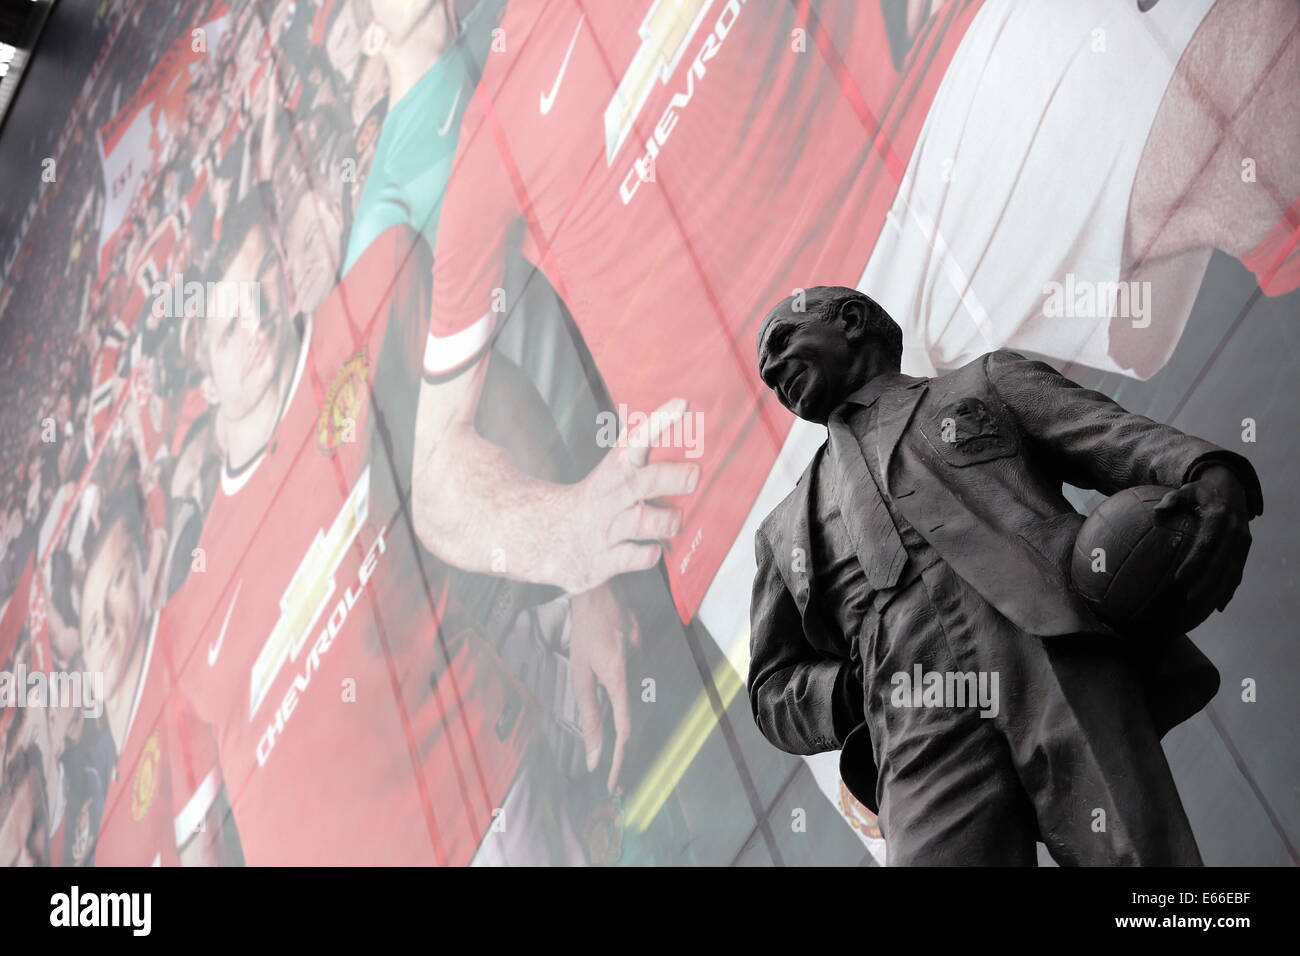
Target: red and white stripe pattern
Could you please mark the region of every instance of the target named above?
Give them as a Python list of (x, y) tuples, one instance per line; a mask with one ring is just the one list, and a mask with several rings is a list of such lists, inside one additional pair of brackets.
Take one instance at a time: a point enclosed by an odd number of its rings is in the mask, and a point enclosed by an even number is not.
[(472, 324), (452, 334), (439, 337), (431, 331), (426, 338), (423, 366), (425, 380), (432, 384), (450, 380), (474, 364), (482, 355), (490, 342), (495, 323), (493, 312), (487, 312)]

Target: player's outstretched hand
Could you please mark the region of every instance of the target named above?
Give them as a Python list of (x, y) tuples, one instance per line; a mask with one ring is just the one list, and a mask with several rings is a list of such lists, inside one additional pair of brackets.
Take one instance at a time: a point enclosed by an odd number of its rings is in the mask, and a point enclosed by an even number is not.
[(1175, 572), (1175, 578), (1193, 606), (1207, 614), (1211, 608), (1224, 610), (1241, 581), (1251, 542), (1246, 492), (1233, 472), (1224, 466), (1213, 466), (1203, 470), (1196, 479), (1167, 494), (1154, 508), (1157, 516), (1179, 510), (1192, 511), (1198, 516), (1194, 539), (1181, 565)]
[(581, 483), (573, 486), (556, 531), (557, 545), (552, 580), (571, 593), (586, 592), (618, 574), (652, 568), (662, 553), (663, 543), (681, 530), (682, 515), (678, 509), (651, 504), (656, 499), (693, 493), (699, 480), (699, 466), (692, 462), (648, 462), (651, 448), (657, 446), (660, 435), (678, 423), (687, 409), (685, 399), (672, 399), (649, 416), (647, 421), (629, 432), (624, 426), (615, 445)]

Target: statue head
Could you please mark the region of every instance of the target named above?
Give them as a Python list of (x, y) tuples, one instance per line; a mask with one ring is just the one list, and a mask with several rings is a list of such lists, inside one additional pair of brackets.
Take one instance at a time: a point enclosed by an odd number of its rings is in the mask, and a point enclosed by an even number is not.
[(760, 327), (758, 339), (759, 375), (786, 408), (802, 419), (825, 425), (832, 411), (852, 393), (876, 376), (901, 370), (902, 330), (881, 306), (865, 294), (846, 287), (822, 286), (803, 290), (782, 300), (768, 313)]

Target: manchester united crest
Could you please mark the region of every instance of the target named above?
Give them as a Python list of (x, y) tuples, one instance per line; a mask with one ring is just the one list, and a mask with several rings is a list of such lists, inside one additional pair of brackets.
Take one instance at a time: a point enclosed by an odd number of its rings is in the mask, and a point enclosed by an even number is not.
[(359, 353), (343, 365), (329, 386), (318, 421), (318, 445), (323, 454), (332, 454), (340, 444), (357, 441), (358, 422), (368, 388), (369, 363), (365, 353)]
[(159, 767), (161, 756), (161, 751), (158, 733), (154, 732), (147, 739), (140, 753), (131, 786), (130, 795), (132, 820), (138, 823), (146, 816), (156, 793), (159, 781)]

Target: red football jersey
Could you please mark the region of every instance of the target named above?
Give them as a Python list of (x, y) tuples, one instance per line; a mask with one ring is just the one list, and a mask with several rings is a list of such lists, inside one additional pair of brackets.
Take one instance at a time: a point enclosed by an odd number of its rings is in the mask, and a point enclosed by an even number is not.
[(566, 301), (620, 412), (646, 416), (675, 396), (688, 399), (688, 421), (651, 457), (699, 459), (703, 477), (694, 494), (673, 503), (684, 509), (683, 531), (670, 543), (667, 564), (682, 617), (691, 617), (767, 477), (793, 419), (766, 391), (756, 372), (756, 334), (765, 311), (801, 286), (856, 284), (878, 236), (937, 85), (975, 4), (950, 4), (940, 30), (926, 29), (908, 56), (924, 64), (911, 78), (895, 74), (878, 6), (848, 0), (772, 5), (730, 0), (641, 0), (620, 4), (567, 0), (514, 0), (502, 16), (499, 39), (467, 111), (438, 232), (432, 317), (425, 353), (425, 377), (434, 382), (453, 376), (477, 359), (491, 338), (500, 304), (505, 248), (522, 225), (524, 250)]
[[(172, 690), (155, 635), (151, 635), (148, 657), (124, 743), (118, 750), (117, 762), (109, 782), (95, 846), (95, 864), (99, 866), (178, 865), (177, 847), (189, 837), (197, 821), (178, 834), (177, 822), (184, 819), (173, 797), (173, 781), (180, 781), (182, 795), (189, 795), (211, 777), (217, 756), (206, 746), (209, 740)], [(77, 808), (69, 807), (64, 839), (80, 840), (82, 827)]]
[(202, 562), (164, 613), (163, 631), (174, 676), (193, 711), (212, 728), (244, 855), (248, 864), (463, 864), (470, 860), (515, 774), (524, 726), (522, 693), (486, 643), (472, 634), (444, 635), (438, 624), (446, 586), (431, 593), (410, 584), (411, 541), (378, 491), (384, 461), (371, 461), (372, 384), (391, 313), (418, 324), (427, 313), (427, 297), (412, 306), (405, 281), (412, 233), (399, 227), (380, 235), (304, 329), (291, 391), (273, 437), (261, 455), (235, 475), (226, 468), (199, 541)]

